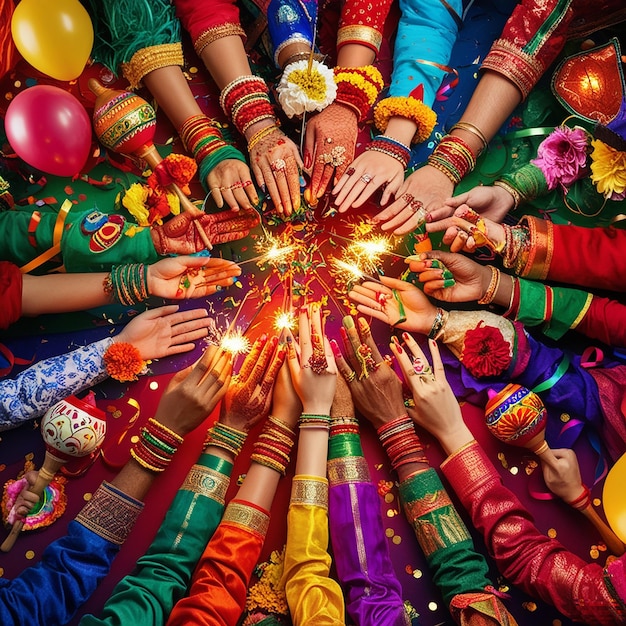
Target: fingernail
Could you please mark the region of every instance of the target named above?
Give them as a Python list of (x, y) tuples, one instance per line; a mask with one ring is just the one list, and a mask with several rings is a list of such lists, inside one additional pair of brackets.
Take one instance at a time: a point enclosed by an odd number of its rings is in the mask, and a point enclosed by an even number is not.
[(259, 339), (260, 342), (266, 342), (267, 338), (267, 336), (265, 333), (261, 335)]
[(286, 355), (286, 350), (284, 349), (280, 349), (277, 355), (278, 360), (279, 359), (283, 359)]
[(403, 332), (402, 336), (405, 341), (409, 341), (411, 339), (410, 335), (406, 332)]
[(369, 324), (367, 322), (364, 318), (358, 318), (358, 322), (359, 328), (360, 331), (365, 333), (369, 332), (370, 328)]
[(444, 280), (443, 287), (444, 288), (448, 288), (453, 286), (457, 283), (456, 282), (454, 279), (446, 279), (448, 280)]
[(276, 346), (278, 342), (278, 338), (277, 336), (273, 336), (271, 340), (271, 344), (274, 346)]
[(292, 342), (292, 337), (289, 335), (287, 335), (286, 340), (288, 344), (291, 344)]
[(426, 222), (428, 223), (432, 222), (432, 217), (430, 213), (427, 213), (425, 219)]
[(343, 319), (343, 324), (346, 329), (350, 329), (355, 328), (354, 319), (350, 316), (345, 316)]
[(312, 157), (308, 150), (305, 150), (303, 162), (305, 170), (306, 169), (310, 168), (311, 164)]
[(392, 343), (399, 346), (400, 345), (399, 342), (398, 338), (395, 335), (391, 337), (391, 339)]
[(332, 339), (331, 341), (330, 339), (330, 345), (333, 352), (334, 356), (338, 358), (342, 356), (342, 353), (340, 348), (336, 341), (337, 340)]
[(417, 262), (422, 260), (421, 255), (411, 255), (405, 258), (405, 263), (416, 262)]
[(342, 339), (346, 340), (348, 339), (348, 335), (346, 330), (343, 326), (338, 330), (340, 330), (340, 334), (342, 338)]

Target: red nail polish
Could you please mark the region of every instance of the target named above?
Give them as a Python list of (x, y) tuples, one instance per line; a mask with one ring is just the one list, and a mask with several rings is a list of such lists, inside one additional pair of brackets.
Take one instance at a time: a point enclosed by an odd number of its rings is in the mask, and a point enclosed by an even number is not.
[(346, 330), (343, 326), (338, 330), (340, 330), (340, 334), (343, 340), (348, 340), (348, 335)]
[(407, 341), (410, 339), (410, 335), (408, 333), (404, 332), (403, 333), (402, 335), (404, 340)]
[(396, 349), (399, 354), (402, 354), (404, 352), (402, 346), (401, 347), (400, 343), (396, 343)]
[(394, 334), (391, 338), (392, 342), (396, 345), (399, 345), (399, 341), (397, 337)]
[(305, 169), (309, 169), (311, 165), (312, 158), (311, 155), (307, 149), (304, 154), (303, 164)]
[(259, 341), (263, 343), (267, 341), (267, 335), (265, 333), (260, 336)]
[(334, 355), (336, 358), (342, 357), (342, 353), (336, 340), (332, 339), (331, 341), (330, 339), (330, 345)]
[(280, 360), (284, 359), (284, 358), (286, 355), (286, 350), (284, 349), (280, 349), (277, 355), (277, 358)]

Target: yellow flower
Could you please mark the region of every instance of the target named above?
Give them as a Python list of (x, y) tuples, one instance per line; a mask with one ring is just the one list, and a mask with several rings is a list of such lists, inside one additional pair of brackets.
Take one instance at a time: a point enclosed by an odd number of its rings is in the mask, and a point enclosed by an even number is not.
[(591, 142), (593, 149), (591, 156), (591, 181), (596, 185), (598, 192), (603, 194), (605, 198), (610, 199), (614, 195), (620, 195), (626, 193), (626, 153), (618, 151), (610, 146), (601, 141), (596, 139)]
[(135, 182), (127, 191), (122, 200), (122, 204), (136, 220), (139, 225), (144, 226), (149, 226), (148, 217), (149, 213), (146, 204), (149, 192), (149, 189), (145, 186)]

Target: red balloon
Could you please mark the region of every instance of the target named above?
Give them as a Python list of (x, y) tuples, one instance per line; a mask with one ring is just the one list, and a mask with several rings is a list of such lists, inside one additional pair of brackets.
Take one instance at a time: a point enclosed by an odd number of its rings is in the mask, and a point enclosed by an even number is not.
[(19, 93), (8, 106), (5, 118), (5, 129), (9, 143), (18, 156), (30, 165), (44, 172), (59, 176), (72, 176), (79, 173), (85, 164), (89, 155), (92, 139), (91, 121), (85, 109), (75, 96), (60, 88), (48, 85), (36, 85)]

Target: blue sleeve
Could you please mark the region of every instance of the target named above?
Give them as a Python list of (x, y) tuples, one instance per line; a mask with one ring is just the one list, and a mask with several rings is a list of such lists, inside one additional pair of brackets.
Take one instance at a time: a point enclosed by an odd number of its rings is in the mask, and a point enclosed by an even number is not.
[(86, 602), (109, 571), (112, 561), (119, 551), (120, 546), (104, 539), (77, 522), (73, 521), (69, 523), (67, 535), (53, 542), (45, 551), (40, 562), (36, 565), (25, 570), (16, 578), (10, 581), (0, 579), (0, 624), (66, 624), (73, 616), (81, 605)]

